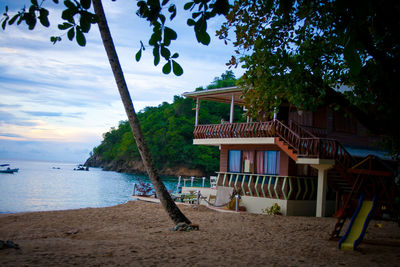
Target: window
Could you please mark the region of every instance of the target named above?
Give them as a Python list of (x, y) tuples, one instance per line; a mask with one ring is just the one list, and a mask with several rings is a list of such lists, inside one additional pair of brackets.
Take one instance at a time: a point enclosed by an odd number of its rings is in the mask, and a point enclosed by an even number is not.
[(228, 159), (228, 172), (241, 173), (252, 173), (274, 175), (279, 175), (280, 159), (280, 151), (249, 151), (233, 150), (229, 150)]
[(241, 151), (239, 150), (229, 150), (228, 167), (228, 171), (231, 172), (241, 172)]
[(263, 174), (264, 172), (264, 151), (257, 151), (256, 154), (256, 173), (259, 174)]
[(243, 156), (242, 165), (242, 169), (244, 173), (253, 173), (254, 171), (254, 151), (251, 151), (245, 150), (243, 151), (242, 152), (242, 158)]
[(256, 154), (256, 173), (259, 174), (279, 175), (279, 171), (280, 153), (279, 151), (257, 151)]
[(333, 116), (333, 125), (334, 131), (338, 132), (353, 133), (353, 134), (357, 133), (357, 129), (356, 127), (357, 123), (353, 116), (347, 114), (342, 111), (334, 111)]
[(280, 152), (278, 151), (265, 151), (264, 154), (264, 159), (263, 166), (264, 168), (263, 173), (266, 174), (275, 175), (279, 175), (279, 170)]

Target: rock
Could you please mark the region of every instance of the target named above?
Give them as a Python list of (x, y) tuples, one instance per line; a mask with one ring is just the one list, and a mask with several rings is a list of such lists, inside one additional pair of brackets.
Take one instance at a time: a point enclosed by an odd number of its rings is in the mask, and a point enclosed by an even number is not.
[(15, 243), (12, 241), (8, 240), (6, 241), (0, 240), (0, 249), (10, 248), (19, 249), (20, 249), (19, 245)]
[(72, 230), (69, 231), (65, 233), (68, 235), (76, 234), (80, 231), (76, 229)]
[[(114, 171), (128, 173), (145, 174), (146, 170), (141, 160), (123, 160), (113, 161), (115, 160), (109, 161), (103, 160), (100, 155), (94, 155), (87, 159), (84, 165), (90, 167), (100, 167), (104, 169), (102, 170), (109, 171)], [(185, 166), (175, 166), (171, 167), (165, 167), (160, 169), (159, 173), (164, 176), (177, 176), (181, 175), (190, 177), (191, 176), (196, 176), (198, 177), (205, 176), (204, 172), (198, 169), (191, 169)]]
[(181, 222), (177, 224), (176, 225), (174, 228), (171, 229), (174, 231), (186, 231), (199, 230), (199, 226), (195, 224), (188, 224), (184, 222)]

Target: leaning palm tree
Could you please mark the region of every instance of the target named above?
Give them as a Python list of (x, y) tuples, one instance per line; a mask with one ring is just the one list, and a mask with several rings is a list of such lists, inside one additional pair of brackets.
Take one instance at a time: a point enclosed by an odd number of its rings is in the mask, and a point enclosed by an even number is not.
[(181, 212), (171, 197), (163, 183), (154, 164), (148, 147), (145, 141), (138, 118), (133, 105), (124, 76), (118, 57), (111, 35), (106, 19), (101, 0), (92, 0), (95, 13), (97, 17), (97, 22), (101, 36), (113, 73), (127, 116), (135, 140), (144, 165), (158, 197), (162, 205), (175, 224), (182, 222), (190, 224), (190, 220)]

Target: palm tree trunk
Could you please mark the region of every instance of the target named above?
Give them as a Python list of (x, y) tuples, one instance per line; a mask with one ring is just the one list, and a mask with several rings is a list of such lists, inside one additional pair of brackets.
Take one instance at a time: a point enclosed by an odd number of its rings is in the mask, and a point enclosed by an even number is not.
[(190, 220), (181, 212), (166, 189), (155, 167), (149, 150), (147, 146), (132, 102), (122, 70), (105, 16), (101, 0), (92, 0), (101, 36), (117, 85), (129, 122), (133, 134), (144, 165), (158, 197), (162, 205), (175, 224), (182, 222), (190, 224)]

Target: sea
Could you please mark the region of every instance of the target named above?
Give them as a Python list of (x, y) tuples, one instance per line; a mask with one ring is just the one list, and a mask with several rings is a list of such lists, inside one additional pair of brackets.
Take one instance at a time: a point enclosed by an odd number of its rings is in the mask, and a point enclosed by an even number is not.
[[(112, 171), (104, 171), (100, 168), (89, 168), (89, 171), (76, 171), (77, 164), (69, 163), (17, 160), (8, 160), (0, 159), (0, 164), (10, 164), (10, 168), (20, 168), (17, 173), (10, 174), (0, 173), (0, 214), (9, 213), (44, 211), (75, 209), (91, 207), (105, 207), (112, 206), (124, 203), (133, 199), (132, 197), (134, 185), (139, 183), (139, 179), (143, 182), (151, 184), (147, 176), (143, 175), (135, 174), (120, 173)], [(175, 191), (178, 179), (177, 177), (162, 177), (163, 182), (169, 191)]]

